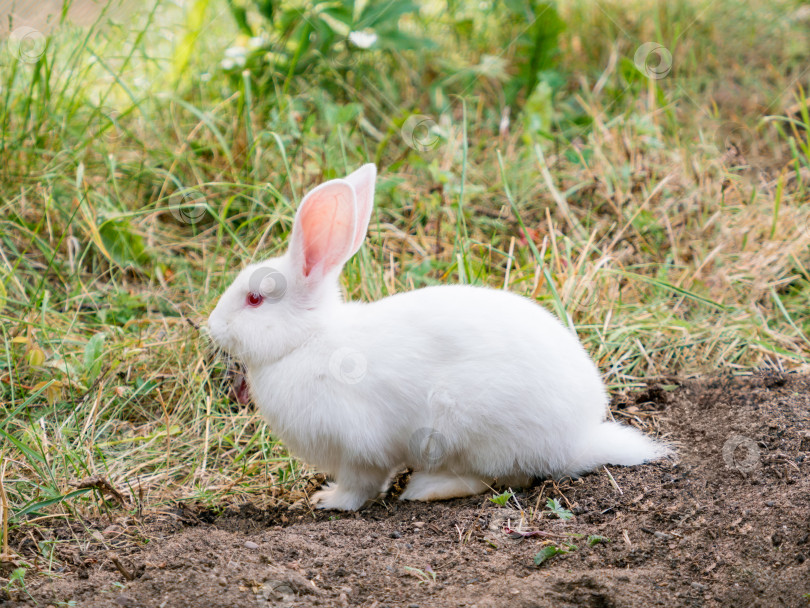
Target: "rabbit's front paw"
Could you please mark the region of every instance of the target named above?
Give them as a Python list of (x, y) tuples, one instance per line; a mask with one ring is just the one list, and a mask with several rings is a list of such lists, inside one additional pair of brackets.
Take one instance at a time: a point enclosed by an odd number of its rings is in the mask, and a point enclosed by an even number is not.
[(329, 483), (323, 489), (316, 492), (310, 497), (310, 501), (319, 509), (353, 511), (359, 509), (369, 498), (368, 496), (348, 491), (342, 491), (340, 486), (335, 483)]

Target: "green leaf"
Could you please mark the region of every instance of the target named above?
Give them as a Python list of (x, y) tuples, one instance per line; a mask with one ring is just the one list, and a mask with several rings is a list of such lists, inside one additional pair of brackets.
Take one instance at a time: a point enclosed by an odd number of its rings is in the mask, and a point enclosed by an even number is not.
[(520, 91), (525, 89), (527, 96), (534, 93), (542, 73), (553, 69), (559, 61), (559, 36), (565, 29), (566, 25), (559, 15), (553, 2), (547, 0), (529, 3), (519, 2), (510, 3), (509, 9), (517, 19), (523, 19), (530, 24), (514, 42), (515, 51), (515, 61), (518, 73), (506, 86), (506, 104), (513, 105)]
[(24, 580), (27, 570), (28, 569), (24, 567), (20, 567), (12, 571), (11, 575), (9, 576), (8, 585), (11, 586), (16, 582), (23, 584)]
[(248, 21), (247, 10), (243, 5), (234, 3), (234, 0), (226, 0), (230, 12), (240, 31), (247, 36), (253, 36), (253, 32)]
[(104, 332), (97, 332), (87, 343), (84, 352), (84, 367), (91, 382), (96, 378), (101, 366), (101, 357), (103, 353), (103, 346), (106, 335)]
[(581, 148), (579, 155), (574, 149), (567, 149), (564, 153), (564, 155), (569, 162), (587, 167), (588, 167), (593, 156), (593, 150), (589, 148)]
[(549, 559), (561, 554), (567, 553), (567, 551), (553, 545), (546, 546), (534, 556), (534, 561), (535, 565), (539, 566), (543, 563)]
[(146, 380), (140, 377), (136, 377), (134, 383), (136, 387), (135, 395), (145, 395), (155, 389), (159, 384), (159, 382), (153, 379)]
[(543, 82), (539, 82), (527, 100), (524, 109), (523, 114), (526, 131), (536, 140), (548, 137), (552, 129), (553, 111), (553, 91), (547, 83)]
[(588, 546), (592, 547), (597, 544), (610, 542), (609, 538), (599, 535), (589, 535), (586, 541)]
[(397, 1), (379, 2), (369, 2), (364, 5), (359, 22), (353, 26), (355, 30), (365, 28), (381, 29), (385, 26), (395, 28), (401, 17), (407, 14), (418, 12), (419, 8), (419, 4), (405, 0), (395, 0)]
[(20, 404), (17, 408), (3, 419), (0, 419), (0, 431), (1, 433), (4, 426), (10, 421), (14, 419), (17, 414), (38, 400), (41, 395), (46, 392), (48, 388), (55, 382), (52, 380), (45, 384), (34, 389), (33, 391), (24, 402)]
[(195, 0), (187, 10), (187, 20), (185, 30), (185, 34), (180, 42), (176, 47), (174, 57), (172, 62), (173, 68), (172, 80), (176, 80), (187, 71), (188, 64), (193, 54), (196, 41), (204, 26), (205, 14), (207, 10), (210, 0)]
[(508, 501), (515, 494), (511, 491), (507, 491), (503, 493), (492, 497), (489, 500), (501, 506), (505, 506)]
[(18, 511), (12, 514), (12, 519), (18, 519), (30, 513), (38, 512), (40, 510), (48, 507), (76, 497), (86, 493), (92, 490), (92, 488), (83, 488), (64, 495), (60, 495), (50, 499), (30, 504)]
[[(34, 451), (18, 439), (1, 428), (0, 429), (0, 436), (4, 437), (13, 444), (21, 451), (25, 454), (28, 459), (28, 464), (42, 477), (44, 477), (35, 462), (38, 462), (42, 464), (46, 464), (46, 461), (43, 455)], [(47, 384), (43, 389), (47, 387)]]
[(117, 218), (103, 222), (99, 228), (99, 234), (103, 244), (114, 262), (123, 268), (135, 266), (139, 267), (148, 260), (142, 238), (133, 230), (127, 219)]
[(7, 293), (4, 282), (0, 278), (0, 313), (4, 309), (7, 299)]
[(355, 103), (349, 103), (341, 105), (332, 103), (328, 103), (325, 108), (324, 114), (328, 123), (332, 125), (340, 125), (349, 123), (357, 118), (362, 112), (362, 105)]
[(563, 520), (568, 520), (573, 519), (574, 515), (570, 510), (564, 508), (557, 499), (548, 498), (546, 504), (548, 512), (549, 511), (560, 519)]
[(631, 279), (645, 282), (661, 288), (667, 290), (677, 293), (697, 302), (701, 302), (708, 305), (723, 311), (729, 310), (725, 305), (672, 284), (665, 280), (656, 279), (648, 276), (626, 271), (619, 271), (615, 273)]

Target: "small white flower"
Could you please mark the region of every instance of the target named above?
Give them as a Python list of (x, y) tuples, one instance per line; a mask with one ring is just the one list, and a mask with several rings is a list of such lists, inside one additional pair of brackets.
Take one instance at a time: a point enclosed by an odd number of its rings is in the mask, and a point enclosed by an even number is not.
[(245, 56), (246, 50), (244, 47), (239, 46), (230, 47), (226, 49), (224, 53), (225, 57), (228, 57), (234, 59)]
[(368, 49), (376, 42), (378, 38), (377, 34), (372, 31), (354, 31), (349, 33), (348, 38), (351, 43), (360, 48), (364, 49)]
[(265, 46), (266, 42), (265, 38), (261, 36), (255, 36), (248, 39), (247, 45), (250, 50), (254, 50)]
[(229, 58), (224, 58), (221, 63), (221, 67), (226, 71), (234, 69), (234, 68), (236, 64), (234, 60)]
[(246, 63), (246, 50), (244, 47), (237, 46), (226, 49), (225, 53), (225, 62), (229, 59), (232, 60), (234, 66), (243, 67)]

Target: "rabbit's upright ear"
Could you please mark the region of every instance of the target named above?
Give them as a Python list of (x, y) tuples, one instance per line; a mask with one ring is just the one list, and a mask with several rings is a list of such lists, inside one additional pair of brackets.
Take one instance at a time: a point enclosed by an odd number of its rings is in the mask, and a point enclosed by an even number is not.
[(296, 214), (290, 244), (290, 253), (294, 265), (305, 278), (319, 279), (342, 266), (353, 253), (357, 220), (354, 186), (345, 180), (337, 179), (325, 183), (310, 191), (303, 199)]
[(353, 187), (355, 191), (357, 210), (357, 214), (356, 229), (352, 246), (351, 255), (357, 252), (362, 244), (367, 232), (373, 206), (374, 193), (377, 170), (373, 163), (368, 163), (345, 178)]

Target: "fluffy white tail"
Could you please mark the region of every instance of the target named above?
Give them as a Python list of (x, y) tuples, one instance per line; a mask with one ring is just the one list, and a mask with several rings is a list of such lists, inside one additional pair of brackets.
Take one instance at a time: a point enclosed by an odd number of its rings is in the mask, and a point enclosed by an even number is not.
[(636, 465), (663, 457), (672, 452), (666, 445), (647, 436), (635, 428), (614, 422), (606, 421), (590, 430), (583, 439), (577, 452), (572, 455), (567, 467), (567, 474), (575, 475), (590, 471), (599, 466), (609, 464), (627, 466)]

